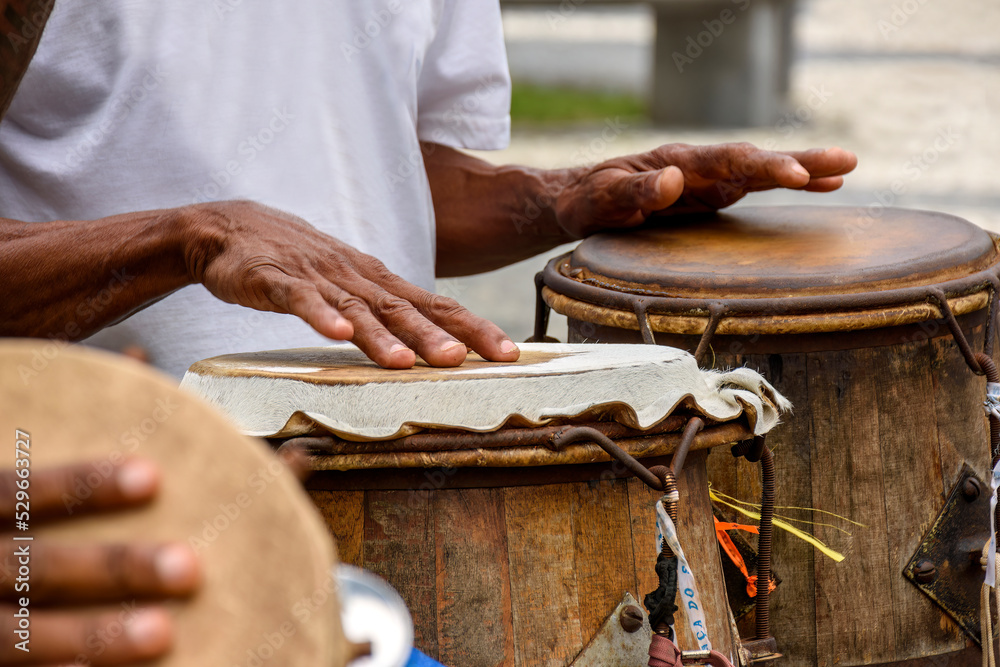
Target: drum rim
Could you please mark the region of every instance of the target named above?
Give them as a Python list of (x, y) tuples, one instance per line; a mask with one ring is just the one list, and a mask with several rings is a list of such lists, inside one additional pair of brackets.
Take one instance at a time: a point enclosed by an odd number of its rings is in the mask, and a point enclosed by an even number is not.
[[(461, 448), (437, 448), (431, 443), (417, 451), (412, 448), (389, 447), (386, 451), (363, 450), (356, 447), (357, 443), (327, 436), (311, 438), (291, 438), (283, 441), (290, 446), (302, 446), (309, 455), (310, 468), (314, 471), (343, 471), (377, 469), (450, 468), (508, 468), (582, 465), (587, 464), (613, 462), (613, 458), (599, 446), (591, 442), (582, 441), (554, 449), (541, 445), (525, 445), (518, 443), (485, 447), (477, 446), (477, 440), (489, 437), (492, 433), (461, 433), (461, 437), (468, 443)], [(645, 435), (638, 431), (613, 439), (626, 452), (636, 459), (673, 455), (684, 436), (680, 429)], [(748, 439), (755, 435), (744, 417), (732, 421), (709, 423), (691, 440), (690, 451), (708, 449)], [(542, 427), (538, 429), (513, 429), (547, 431), (554, 427)], [(315, 447), (323, 441), (329, 443), (330, 447)], [(405, 441), (406, 437), (397, 440), (383, 441), (389, 443)]]
[(692, 335), (703, 334), (707, 331), (725, 335), (779, 334), (835, 332), (892, 327), (966, 314), (991, 306), (995, 301), (993, 295), (1000, 291), (1000, 261), (975, 274), (935, 284), (865, 292), (754, 298), (708, 298), (670, 297), (604, 287), (575, 280), (564, 275), (559, 269), (568, 265), (572, 256), (570, 252), (551, 259), (536, 278), (539, 300), (556, 312), (578, 320), (633, 330)]
[[(868, 292), (943, 282), (981, 271), (1000, 260), (998, 237), (965, 219), (942, 212), (887, 207), (878, 228), (886, 227), (880, 241), (896, 240), (880, 250), (880, 243), (851, 242), (843, 249), (828, 235), (864, 213), (855, 206), (744, 206), (680, 219), (679, 224), (644, 226), (634, 230), (610, 230), (588, 237), (574, 249), (569, 275), (578, 280), (615, 290), (657, 296), (696, 298), (758, 298), (770, 296)], [(928, 227), (959, 238), (932, 245), (920, 234), (932, 231)], [(773, 257), (770, 246), (777, 239), (789, 239), (793, 249), (777, 244)], [(832, 254), (811, 248), (817, 243), (838, 248)], [(808, 240), (808, 248), (795, 246)], [(896, 246), (906, 247), (898, 255)]]

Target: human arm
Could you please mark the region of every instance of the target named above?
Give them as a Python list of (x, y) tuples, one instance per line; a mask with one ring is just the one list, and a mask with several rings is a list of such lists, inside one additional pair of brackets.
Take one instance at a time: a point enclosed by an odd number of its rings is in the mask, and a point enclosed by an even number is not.
[(715, 146), (666, 145), (646, 153), (612, 159), (594, 166), (555, 170), (545, 170), (513, 166), (495, 166), (454, 149), (435, 144), (422, 145), (435, 206), (438, 244), (437, 269), (439, 276), (466, 275), (494, 269), (602, 230), (638, 226), (650, 217), (716, 210), (731, 205), (751, 192), (781, 187), (819, 192), (836, 190), (858, 161), (852, 153), (836, 148), (782, 153), (762, 150), (747, 144), (723, 144)]
[(417, 353), (433, 366), (454, 366), (464, 361), (467, 345), (489, 360), (514, 361), (519, 353), (500, 328), (468, 312), (454, 301), (427, 292), (390, 273), (378, 260), (320, 232), (300, 218), (250, 202), (235, 201), (121, 215), (90, 221), (60, 221), (28, 224), (0, 219), (0, 336), (56, 337), (76, 341), (127, 316), (186, 285), (201, 283), (219, 299), (256, 309), (296, 315), (328, 338), (353, 341), (378, 364), (392, 368), (412, 367)]

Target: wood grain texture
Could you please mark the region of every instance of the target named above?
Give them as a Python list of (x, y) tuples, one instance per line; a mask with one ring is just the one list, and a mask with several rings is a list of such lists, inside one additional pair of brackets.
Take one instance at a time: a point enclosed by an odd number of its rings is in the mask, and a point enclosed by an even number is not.
[[(677, 479), (680, 498), (678, 505), (678, 536), (697, 583), (705, 617), (708, 623), (709, 635), (714, 649), (734, 660), (734, 645), (729, 618), (728, 602), (708, 488), (706, 465), (707, 451), (689, 453), (683, 470)], [(682, 649), (698, 649), (698, 643), (687, 628), (687, 610), (682, 608), (677, 629), (684, 625), (684, 631), (678, 633)]]
[(654, 569), (659, 547), (656, 540), (657, 534), (655, 519), (655, 504), (662, 497), (661, 493), (650, 488), (636, 478), (628, 478), (627, 488), (630, 518), (630, 529), (635, 568), (635, 597), (641, 603), (646, 595), (658, 588), (658, 579)]
[(545, 486), (508, 488), (505, 492), (505, 510), (510, 568), (516, 664), (520, 667), (565, 667), (584, 645), (580, 627), (578, 586), (574, 563), (573, 498), (578, 494), (572, 485), (545, 485)]
[(577, 497), (574, 504), (573, 519), (574, 556), (577, 585), (581, 635), (585, 645), (594, 636), (609, 615), (621, 601), (624, 593), (634, 588), (635, 562), (630, 534), (627, 482), (623, 479), (574, 484)]
[[(896, 650), (892, 619), (894, 615), (891, 578), (901, 574), (891, 571), (884, 491), (885, 486), (878, 426), (879, 416), (876, 411), (879, 369), (871, 349), (807, 354), (809, 403), (808, 414), (815, 438), (812, 444), (812, 475), (814, 507), (864, 523), (865, 528), (856, 528), (843, 550), (847, 560), (838, 564), (825, 558), (815, 560), (816, 585), (817, 663), (820, 667), (884, 662), (894, 659)], [(816, 526), (815, 535), (830, 543), (840, 537), (831, 528)]]
[[(784, 580), (772, 598), (772, 630), (788, 665), (856, 665), (931, 656), (964, 648), (967, 642), (951, 622), (901, 574), (904, 567), (953, 486), (965, 461), (985, 472), (988, 462), (986, 424), (977, 407), (984, 391), (983, 380), (972, 374), (951, 338), (924, 339), (918, 336), (914, 342), (848, 351), (777, 355), (719, 356), (717, 364), (724, 366), (745, 364), (762, 372), (795, 405), (795, 412), (767, 438), (774, 452), (778, 479), (777, 504), (829, 510), (869, 525), (853, 528), (849, 538), (832, 529), (819, 527), (813, 532), (849, 557), (839, 566), (783, 531), (775, 531), (774, 565)], [(758, 470), (728, 461), (718, 454), (708, 457), (713, 486), (744, 500), (756, 501)], [(779, 509), (777, 513), (826, 522), (828, 518)], [(970, 338), (975, 349), (982, 347), (981, 330)], [(740, 624), (741, 630), (751, 630), (752, 615)], [(865, 590), (863, 605), (859, 605), (859, 590)]]
[(429, 491), (367, 491), (365, 497), (364, 535), (364, 566), (387, 580), (400, 594), (409, 607), (414, 624), (414, 640), (416, 647), (433, 657), (438, 656), (434, 522)]
[(363, 566), (364, 522), (364, 491), (328, 491), (311, 489), (308, 493), (319, 510), (332, 537), (334, 538), (341, 562), (357, 566)]
[(954, 623), (901, 573), (943, 506), (945, 501), (932, 391), (930, 346), (925, 340), (873, 351), (878, 368), (885, 370), (876, 377), (879, 425), (883, 473), (886, 484), (884, 495), (886, 508), (890, 582), (892, 589), (896, 651), (896, 659), (901, 660), (959, 650), (966, 645), (964, 635)]
[(460, 665), (471, 667), (514, 666), (514, 640), (504, 506), (504, 492), (501, 488), (436, 491), (432, 501), (435, 523), (437, 618), (439, 660), (446, 665)]

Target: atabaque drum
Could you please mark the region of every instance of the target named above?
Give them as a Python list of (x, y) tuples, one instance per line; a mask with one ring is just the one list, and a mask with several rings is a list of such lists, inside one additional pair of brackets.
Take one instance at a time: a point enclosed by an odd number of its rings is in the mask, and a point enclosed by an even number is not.
[(306, 484), (338, 542), (342, 559), (381, 574), (401, 593), (413, 614), (416, 646), (446, 664), (469, 666), (646, 664), (651, 630), (640, 601), (659, 583), (654, 566), (659, 549), (654, 505), (664, 494), (631, 475), (657, 463), (676, 466), (679, 497), (676, 530), (696, 585), (677, 593), (682, 609), (674, 619), (679, 646), (686, 650), (714, 649), (736, 663), (738, 646), (724, 588), (705, 468), (708, 448), (750, 439), (771, 430), (788, 404), (755, 372), (742, 369), (720, 374), (702, 371), (688, 352), (656, 347), (524, 344), (518, 363), (489, 363), (474, 355), (458, 368), (380, 369), (352, 345), (221, 356), (192, 365), (182, 384), (229, 414), (243, 432), (269, 438), (281, 447), (301, 447), (310, 454), (315, 474)]
[[(744, 364), (757, 369), (795, 406), (795, 414), (770, 437), (777, 469), (777, 509), (845, 557), (839, 563), (787, 531), (775, 529), (774, 566), (783, 580), (771, 602), (771, 629), (788, 665), (868, 665), (921, 659), (933, 665), (979, 663), (979, 554), (989, 534), (989, 493), (981, 483), (989, 478), (990, 448), (984, 415), (985, 380), (977, 352), (991, 358), (999, 261), (996, 238), (971, 223), (949, 215), (912, 210), (833, 207), (747, 207), (728, 212), (654, 223), (635, 231), (590, 236), (571, 253), (551, 261), (537, 279), (540, 297), (535, 336), (544, 336), (548, 307), (568, 317), (570, 342), (607, 343), (655, 343), (693, 350), (703, 367), (726, 368)], [(746, 502), (759, 497), (757, 472), (714, 456), (709, 459), (709, 478), (716, 491)]]

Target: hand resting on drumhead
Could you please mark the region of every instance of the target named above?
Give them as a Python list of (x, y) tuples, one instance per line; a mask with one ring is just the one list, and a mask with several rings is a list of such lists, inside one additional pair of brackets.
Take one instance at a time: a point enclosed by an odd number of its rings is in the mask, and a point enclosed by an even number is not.
[(453, 149), (433, 144), (423, 144), (424, 159), (433, 193), (438, 233), (437, 275), (466, 275), (494, 269), (603, 230), (636, 227), (651, 217), (718, 210), (734, 203), (750, 192), (782, 188), (821, 192), (836, 190), (843, 184), (843, 175), (853, 170), (858, 162), (854, 153), (838, 148), (785, 152), (763, 150), (745, 142), (706, 146), (668, 144), (645, 153), (610, 159), (593, 166), (556, 170), (546, 170), (493, 165)]
[(752, 192), (781, 188), (820, 192), (829, 192), (842, 187), (844, 175), (856, 168), (857, 158), (853, 153), (837, 148), (782, 152), (764, 150), (747, 143), (733, 143), (710, 146), (694, 146), (683, 144), (668, 144), (646, 153), (609, 160), (581, 174), (556, 205), (560, 223), (571, 232), (583, 236), (600, 229), (637, 226), (653, 215), (676, 215), (714, 211), (730, 206)]
[[(199, 589), (201, 574), (195, 553), (184, 542), (159, 544), (138, 541), (127, 544), (53, 544), (42, 541), (13, 541), (8, 534), (0, 543), (0, 632), (8, 639), (0, 644), (0, 664), (79, 664), (110, 665), (145, 661), (166, 654), (173, 641), (170, 616), (151, 601), (187, 597)], [(138, 458), (121, 462), (101, 483), (92, 487), (87, 478), (96, 468), (87, 464), (31, 472), (31, 520), (68, 520), (85, 513), (114, 511), (140, 506), (154, 499), (159, 487), (160, 473), (155, 464)], [(13, 531), (19, 479), (13, 470), (0, 471), (0, 514), (6, 523), (0, 531)], [(18, 599), (30, 598), (30, 653), (15, 649)], [(30, 548), (30, 582), (18, 575), (25, 545)], [(81, 604), (101, 604), (103, 611), (91, 612), (68, 608)], [(88, 489), (89, 495), (84, 499), (78, 489)]]
[(352, 341), (377, 363), (388, 368), (410, 368), (419, 355), (432, 366), (457, 366), (465, 360), (468, 346), (488, 360), (516, 361), (519, 349), (499, 327), (475, 315), (451, 299), (428, 292), (391, 273), (379, 260), (319, 231), (300, 218), (246, 200), (193, 205), (183, 208), (118, 215), (98, 220), (26, 224), (0, 219), (0, 335), (82, 339), (187, 285), (200, 282), (219, 299), (256, 309), (296, 315), (328, 338)]

